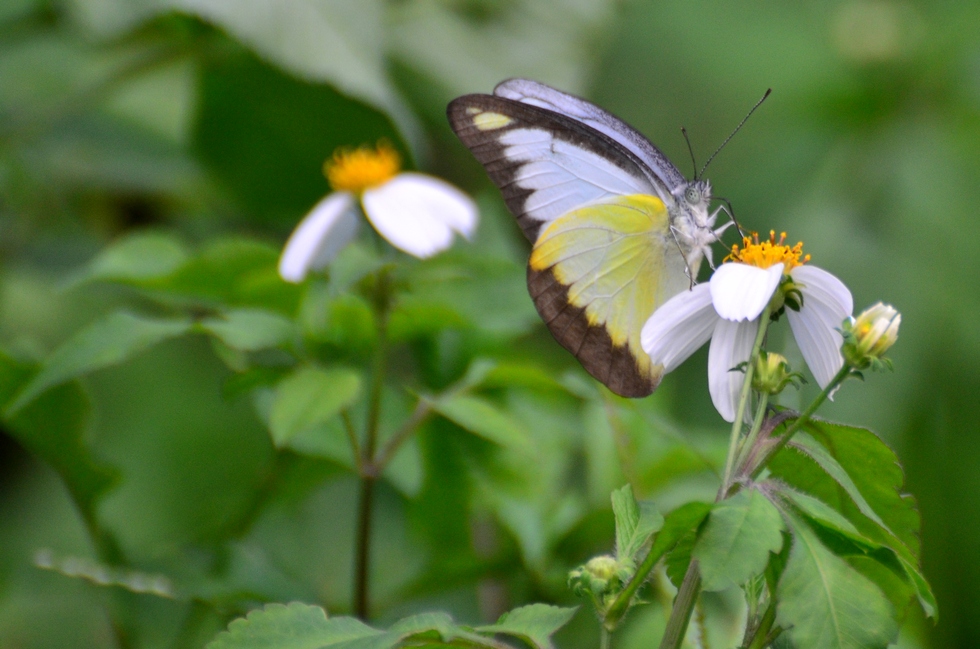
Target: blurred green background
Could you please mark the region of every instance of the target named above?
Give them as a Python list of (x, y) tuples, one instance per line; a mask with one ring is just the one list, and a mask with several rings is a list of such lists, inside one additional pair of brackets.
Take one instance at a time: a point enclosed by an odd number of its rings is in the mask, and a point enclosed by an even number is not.
[[(924, 570), (940, 602), (937, 626), (910, 615), (903, 638), (904, 647), (980, 647), (980, 332), (977, 262), (980, 250), (980, 3), (873, 1), (783, 3), (702, 1), (480, 0), (247, 0), (3, 0), (0, 18), (0, 347), (18, 358), (40, 359), (89, 322), (116, 308), (158, 310), (151, 298), (119, 283), (91, 281), (92, 261), (108, 245), (145, 233), (163, 234), (198, 252), (228, 237), (255, 247), (231, 256), (262, 271), (270, 288), (235, 293), (214, 287), (237, 272), (215, 252), (191, 300), (266, 306), (316, 329), (315, 291), (273, 286), (276, 252), (300, 217), (328, 190), (319, 168), (335, 147), (390, 139), (416, 167), (447, 178), (480, 198), (481, 233), (447, 258), (492, 283), (499, 304), (473, 297), (457, 331), (406, 335), (416, 384), (435, 389), (456, 380), (474, 356), (529, 358), (556, 375), (576, 367), (537, 322), (522, 285), (526, 244), (481, 170), (445, 124), (445, 104), (460, 93), (487, 92), (503, 78), (524, 75), (588, 97), (633, 124), (692, 176), (680, 126), (686, 126), (701, 164), (769, 86), (774, 93), (707, 171), (716, 194), (730, 200), (740, 221), (751, 229), (784, 231), (852, 289), (857, 309), (883, 299), (904, 314), (894, 371), (843, 389), (824, 416), (871, 427), (897, 450), (922, 513)], [(177, 338), (84, 379), (91, 410), (83, 429), (84, 444), (119, 477), (98, 504), (98, 517), (138, 568), (196, 585), (198, 596), (174, 600), (95, 585), (35, 566), (35, 551), (48, 547), (58, 556), (93, 556), (84, 526), (57, 474), (6, 430), (0, 436), (0, 647), (113, 647), (105, 607), (126, 609), (140, 646), (200, 646), (248, 602), (302, 600), (349, 612), (356, 482), (335, 453), (277, 452), (252, 401), (225, 387), (236, 370), (203, 336)], [(374, 576), (378, 618), (439, 606), (474, 622), (498, 601), (572, 600), (562, 589), (562, 572), (612, 542), (607, 493), (628, 470), (589, 483), (588, 503), (563, 520), (563, 491), (570, 475), (594, 477), (595, 454), (609, 448), (577, 433), (566, 396), (501, 396), (509, 412), (530, 422), (562, 462), (562, 481), (539, 478), (538, 519), (488, 500), (482, 447), (442, 420), (431, 422), (412, 448), (416, 462), (380, 489)], [(647, 410), (712, 458), (725, 434), (707, 398), (704, 351), (666, 380)], [(637, 460), (649, 468), (637, 490), (661, 503), (676, 503), (679, 491), (665, 488), (677, 472), (699, 481), (687, 444), (672, 437)], [(580, 619), (559, 645), (589, 646), (591, 621)], [(255, 503), (265, 481), (285, 475), (271, 507)], [(643, 622), (623, 632), (624, 646), (643, 646)]]

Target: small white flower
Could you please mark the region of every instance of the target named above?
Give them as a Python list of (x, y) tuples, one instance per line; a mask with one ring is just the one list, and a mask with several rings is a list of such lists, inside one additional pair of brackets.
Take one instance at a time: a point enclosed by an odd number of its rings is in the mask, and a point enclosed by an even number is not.
[(397, 248), (418, 258), (427, 258), (451, 246), (455, 232), (469, 239), (475, 230), (478, 214), (476, 206), (467, 195), (447, 182), (421, 173), (399, 172), (400, 158), (391, 147), (382, 143), (376, 149), (364, 148), (338, 151), (325, 165), (325, 173), (334, 191), (315, 206), (291, 234), (280, 259), (279, 273), (287, 281), (297, 283), (302, 281), (310, 271), (324, 268), (356, 235), (360, 221), (358, 212), (362, 211), (377, 232)]
[(773, 232), (767, 242), (745, 239), (743, 250), (734, 245), (729, 261), (717, 269), (708, 283), (698, 285), (673, 297), (658, 308), (646, 323), (641, 334), (641, 344), (654, 363), (663, 365), (665, 373), (673, 370), (710, 339), (708, 366), (709, 388), (713, 403), (724, 419), (733, 422), (745, 374), (733, 368), (748, 361), (759, 326), (759, 317), (787, 274), (803, 299), (799, 311), (787, 307), (785, 311), (792, 331), (804, 358), (821, 387), (825, 387), (844, 364), (841, 352), (842, 336), (838, 329), (853, 310), (852, 296), (846, 286), (830, 273), (805, 263), (810, 257), (801, 258), (802, 244), (791, 247), (784, 245), (785, 234), (777, 241)]

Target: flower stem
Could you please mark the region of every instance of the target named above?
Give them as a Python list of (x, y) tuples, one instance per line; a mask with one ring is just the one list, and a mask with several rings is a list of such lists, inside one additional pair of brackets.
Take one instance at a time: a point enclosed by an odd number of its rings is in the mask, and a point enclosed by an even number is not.
[(792, 438), (810, 419), (814, 413), (837, 387), (851, 374), (852, 367), (846, 362), (829, 383), (794, 421), (770, 448), (766, 450), (761, 459), (751, 471), (751, 477), (755, 478), (765, 467), (768, 463)]
[(611, 632), (604, 626), (600, 626), (600, 649), (610, 649), (611, 641)]
[(374, 304), (378, 319), (378, 343), (375, 356), (374, 369), (369, 397), (365, 438), (359, 461), (361, 485), (357, 524), (354, 595), (354, 613), (359, 618), (367, 621), (369, 614), (369, 593), (371, 528), (375, 481), (378, 473), (374, 470), (374, 460), (377, 444), (381, 401), (387, 362), (387, 320), (390, 304), (388, 267), (383, 267), (376, 278)]
[(759, 354), (769, 324), (771, 312), (771, 303), (766, 305), (760, 317), (759, 327), (745, 371), (745, 377), (740, 396), (735, 418), (732, 425), (728, 453), (721, 487), (718, 500), (722, 499), (729, 489), (735, 457), (740, 437), (745, 413), (751, 393), (751, 387), (754, 371), (755, 361)]
[(675, 599), (673, 608), (661, 641), (660, 649), (679, 649), (684, 639), (691, 615), (700, 592), (701, 580), (697, 560), (692, 558), (689, 565)]
[(738, 475), (742, 466), (748, 461), (751, 456), (764, 420), (769, 398), (769, 393), (761, 393), (752, 427), (745, 441), (739, 448), (735, 465), (736, 469), (735, 474)]
[(767, 608), (759, 625), (756, 629), (750, 641), (744, 645), (745, 649), (763, 649), (771, 643), (770, 632), (775, 621), (776, 605), (775, 600), (771, 600)]
[[(752, 391), (751, 387), (755, 364), (760, 352), (770, 320), (771, 302), (764, 309), (760, 317), (759, 326), (745, 370), (745, 377), (731, 431), (729, 446), (722, 483), (716, 497), (716, 502), (725, 499), (730, 489), (735, 459), (739, 446), (745, 413)], [(659, 649), (679, 649), (683, 641), (695, 604), (700, 593), (701, 581), (697, 560), (692, 558), (677, 595)], [(762, 399), (751, 430), (757, 435), (763, 418), (767, 401)]]

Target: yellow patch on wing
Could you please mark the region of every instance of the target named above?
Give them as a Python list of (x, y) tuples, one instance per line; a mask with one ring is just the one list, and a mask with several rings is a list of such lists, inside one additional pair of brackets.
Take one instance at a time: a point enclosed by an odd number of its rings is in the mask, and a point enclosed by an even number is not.
[(511, 117), (500, 113), (492, 112), (478, 112), (473, 115), (473, 123), (480, 131), (486, 131), (499, 129), (507, 126), (514, 121)]
[(640, 331), (654, 310), (670, 296), (665, 295), (666, 247), (673, 244), (669, 232), (669, 215), (664, 203), (657, 197), (646, 195), (629, 195), (590, 205), (572, 211), (549, 224), (540, 234), (531, 255), (530, 266), (535, 271), (551, 270), (554, 276), (567, 290), (568, 303), (584, 310), (589, 325), (604, 327), (615, 347), (627, 345), (641, 372), (650, 372), (650, 360), (640, 345)]

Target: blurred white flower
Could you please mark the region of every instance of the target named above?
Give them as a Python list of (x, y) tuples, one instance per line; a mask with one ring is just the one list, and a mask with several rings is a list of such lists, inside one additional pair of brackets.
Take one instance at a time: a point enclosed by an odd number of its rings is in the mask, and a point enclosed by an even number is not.
[(673, 370), (710, 339), (708, 366), (709, 388), (713, 403), (724, 419), (733, 422), (745, 374), (733, 369), (748, 360), (758, 330), (761, 313), (780, 287), (787, 306), (785, 311), (795, 338), (806, 362), (820, 386), (825, 387), (844, 364), (841, 352), (842, 336), (838, 329), (853, 310), (853, 300), (847, 287), (831, 274), (806, 263), (810, 256), (802, 257), (802, 244), (791, 247), (784, 244), (785, 234), (778, 240), (772, 232), (768, 241), (745, 238), (741, 249), (737, 245), (707, 283), (698, 285), (673, 297), (658, 308), (646, 323), (641, 334), (641, 344), (654, 363), (663, 365), (665, 373)]
[(359, 212), (363, 212), (376, 231), (398, 249), (420, 258), (429, 257), (451, 246), (455, 232), (469, 239), (475, 230), (478, 214), (476, 206), (467, 195), (447, 182), (425, 174), (400, 171), (400, 159), (396, 151), (383, 142), (375, 148), (362, 147), (352, 150), (339, 150), (324, 164), (324, 171), (334, 191), (318, 203), (300, 223), (289, 238), (279, 262), (279, 274), (287, 281), (297, 283), (302, 281), (310, 271), (324, 268), (355, 236), (360, 224)]

